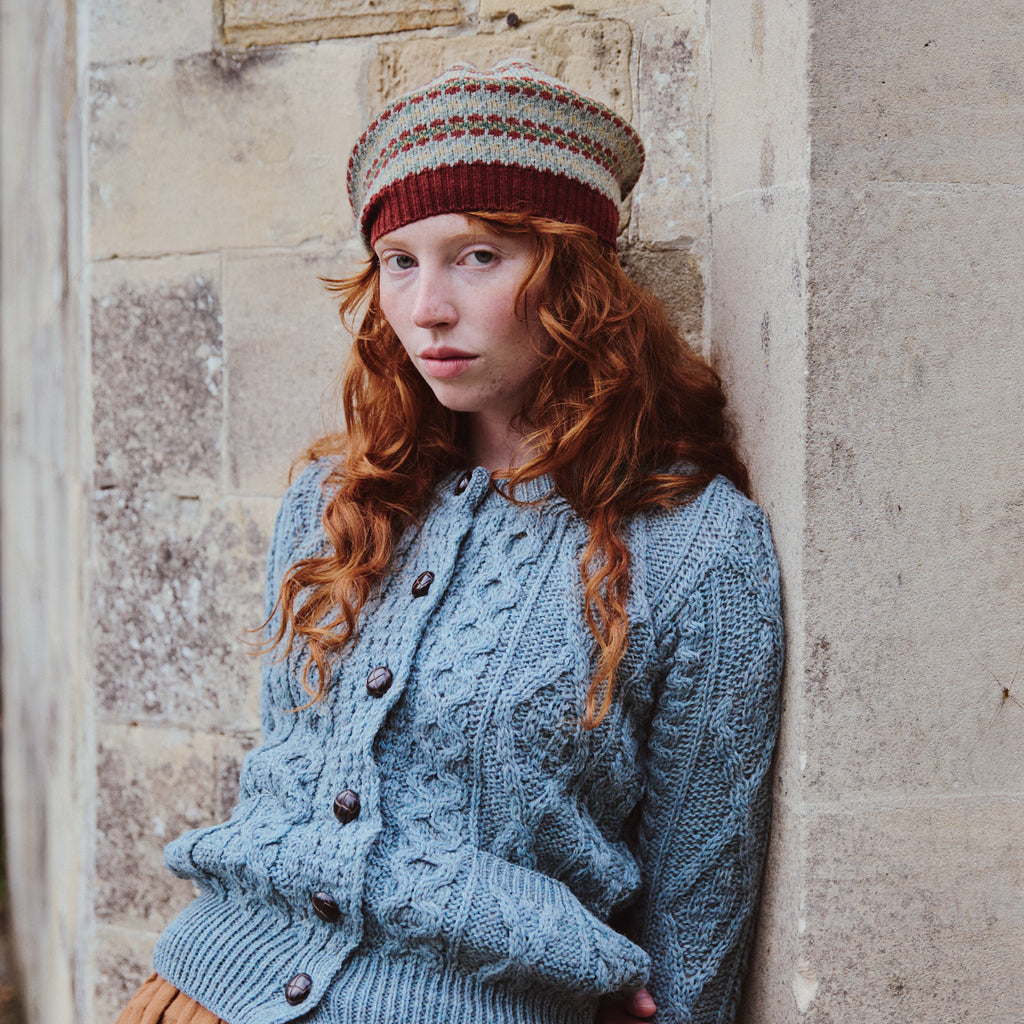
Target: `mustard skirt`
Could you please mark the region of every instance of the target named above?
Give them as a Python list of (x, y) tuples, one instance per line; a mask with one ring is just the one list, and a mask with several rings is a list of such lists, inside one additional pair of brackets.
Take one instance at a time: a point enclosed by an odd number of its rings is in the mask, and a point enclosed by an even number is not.
[(180, 991), (173, 985), (154, 973), (142, 986), (118, 1018), (116, 1024), (227, 1024), (211, 1012)]

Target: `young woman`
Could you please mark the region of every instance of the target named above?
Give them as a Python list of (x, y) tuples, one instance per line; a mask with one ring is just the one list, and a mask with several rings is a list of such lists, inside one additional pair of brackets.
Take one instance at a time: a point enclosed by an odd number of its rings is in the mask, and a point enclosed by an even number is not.
[(262, 694), (263, 744), (245, 760), (239, 804), (228, 822), (186, 834), (167, 848), (168, 867), (197, 884), (200, 894), (159, 940), (153, 976), (122, 1016), (121, 1022), (389, 1024), (572, 1024), (639, 1020), (732, 1021), (751, 934), (768, 827), (770, 765), (777, 724), (781, 644), (778, 575), (765, 518), (746, 496), (748, 476), (732, 445), (718, 376), (675, 337), (656, 301), (624, 277), (615, 253), (619, 201), (634, 185), (644, 160), (637, 135), (613, 112), (520, 61), (482, 72), (462, 64), (385, 109), (356, 144), (348, 192), (371, 255), (361, 273), (333, 284), (355, 341), (344, 384), (345, 434), (322, 439), (280, 509), (267, 566), (270, 643)]

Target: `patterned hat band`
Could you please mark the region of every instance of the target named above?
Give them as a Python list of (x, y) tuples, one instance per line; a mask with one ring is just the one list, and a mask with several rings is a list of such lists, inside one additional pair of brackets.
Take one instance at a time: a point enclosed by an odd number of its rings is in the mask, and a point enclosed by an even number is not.
[(443, 213), (525, 211), (560, 221), (587, 225), (614, 248), (619, 220), (619, 203), (635, 185), (643, 165), (643, 146), (633, 129), (611, 109), (578, 93), (524, 61), (506, 61), (486, 73), (460, 63), (424, 87), (395, 101), (372, 122), (353, 150), (348, 173), (348, 194), (365, 242), (370, 246), (379, 236), (414, 221)]

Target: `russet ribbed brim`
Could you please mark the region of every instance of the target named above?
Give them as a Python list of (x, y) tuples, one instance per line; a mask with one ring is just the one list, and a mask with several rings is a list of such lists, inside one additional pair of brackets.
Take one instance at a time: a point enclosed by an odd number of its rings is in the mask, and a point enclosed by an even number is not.
[(372, 245), (382, 235), (417, 220), (443, 213), (522, 211), (568, 223), (589, 225), (604, 241), (615, 244), (619, 215), (616, 204), (598, 192), (564, 175), (530, 168), (480, 164), (464, 164), (437, 169), (427, 169), (394, 182), (376, 194), (364, 213), (364, 224)]

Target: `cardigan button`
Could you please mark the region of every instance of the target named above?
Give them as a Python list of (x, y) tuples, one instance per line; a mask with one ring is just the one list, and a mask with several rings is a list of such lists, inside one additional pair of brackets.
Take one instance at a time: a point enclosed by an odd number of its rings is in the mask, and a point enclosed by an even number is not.
[(454, 491), (456, 495), (461, 495), (467, 488), (471, 480), (472, 475), (470, 471), (466, 471), (458, 480), (455, 486)]
[(380, 666), (373, 669), (369, 674), (367, 678), (366, 685), (367, 692), (374, 698), (379, 698), (383, 696), (391, 686), (393, 681), (393, 676), (390, 670), (385, 666)]
[(297, 1005), (303, 1002), (310, 994), (312, 987), (312, 979), (308, 974), (302, 973), (297, 974), (286, 983), (284, 991), (286, 1000), (290, 1005)]
[(435, 577), (432, 572), (427, 571), (420, 574), (415, 580), (412, 586), (412, 593), (415, 598), (426, 596)]
[(325, 892), (317, 892), (311, 896), (311, 904), (317, 916), (327, 923), (335, 923), (341, 918), (341, 911), (337, 903), (329, 893)]
[(360, 814), (360, 802), (358, 794), (351, 790), (346, 789), (337, 795), (333, 804), (333, 811), (338, 820), (343, 824), (352, 823)]

